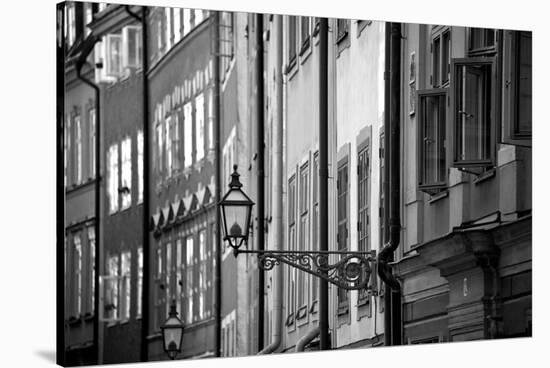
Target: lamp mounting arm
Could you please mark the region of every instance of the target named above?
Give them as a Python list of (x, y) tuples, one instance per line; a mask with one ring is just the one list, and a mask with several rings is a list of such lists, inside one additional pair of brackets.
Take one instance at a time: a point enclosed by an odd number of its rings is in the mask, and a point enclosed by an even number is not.
[(283, 263), (325, 280), (341, 288), (348, 290), (355, 290), (368, 289), (372, 269), (371, 264), (376, 263), (376, 250), (363, 252), (355, 251), (302, 251), (246, 250), (234, 249), (235, 256), (241, 253), (257, 255), (259, 268), (265, 271), (270, 271), (276, 266)]

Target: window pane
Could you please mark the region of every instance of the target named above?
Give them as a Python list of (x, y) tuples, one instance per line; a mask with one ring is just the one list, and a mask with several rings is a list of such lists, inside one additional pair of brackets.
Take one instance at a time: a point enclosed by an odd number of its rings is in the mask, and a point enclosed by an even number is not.
[(204, 97), (202, 93), (197, 96), (195, 101), (196, 111), (196, 159), (197, 161), (201, 160), (204, 156)]
[(457, 97), (457, 109), (455, 117), (457, 124), (457, 152), (459, 161), (477, 161), (490, 159), (490, 77), (490, 66), (486, 64), (475, 64), (471, 65), (460, 65), (457, 69), (456, 88), (455, 92)]
[(293, 16), (289, 16), (288, 18), (289, 22), (288, 40), (289, 56), (289, 62), (291, 62), (296, 56), (296, 29), (297, 17)]
[(450, 65), (450, 57), (451, 53), (450, 46), (450, 40), (451, 34), (449, 30), (443, 34), (442, 38), (443, 38), (442, 50), (441, 73), (442, 84), (443, 84), (449, 81)]
[(425, 95), (421, 97), (421, 109), (422, 113), (421, 120), (421, 140), (420, 144), (422, 150), (421, 154), (422, 160), (422, 173), (421, 182), (423, 185), (440, 184), (445, 182), (446, 169), (445, 160), (445, 95)]
[(517, 52), (519, 61), (517, 66), (518, 90), (518, 108), (517, 125), (514, 133), (527, 134), (531, 134), (532, 124), (532, 38), (530, 32), (520, 32), (519, 39), (518, 50)]
[(440, 82), (440, 58), (441, 50), (440, 46), (441, 42), (439, 37), (438, 37), (434, 39), (433, 44), (433, 78), (432, 84), (434, 87), (439, 86)]

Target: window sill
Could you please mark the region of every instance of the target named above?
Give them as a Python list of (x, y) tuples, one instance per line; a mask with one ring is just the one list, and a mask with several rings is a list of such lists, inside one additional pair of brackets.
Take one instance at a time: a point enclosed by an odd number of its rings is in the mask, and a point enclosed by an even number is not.
[(94, 314), (93, 313), (89, 313), (89, 312), (85, 314), (83, 318), (86, 321), (93, 320), (94, 316)]
[(489, 170), (482, 173), (475, 178), (473, 182), (476, 185), (486, 181), (496, 176), (496, 168), (493, 168)]
[(308, 304), (301, 306), (298, 310), (296, 314), (296, 320), (298, 321), (306, 318), (308, 314), (308, 310), (307, 305)]
[(347, 303), (344, 305), (342, 305), (338, 306), (337, 315), (339, 316), (343, 316), (349, 314), (349, 307)]
[(430, 199), (428, 201), (429, 204), (433, 204), (449, 196), (449, 191), (447, 190), (445, 190), (441, 192), (434, 195), (430, 196)]

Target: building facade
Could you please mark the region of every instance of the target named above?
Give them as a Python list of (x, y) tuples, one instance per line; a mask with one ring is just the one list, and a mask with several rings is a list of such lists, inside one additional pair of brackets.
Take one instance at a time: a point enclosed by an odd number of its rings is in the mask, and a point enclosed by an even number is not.
[(152, 154), (150, 203), (152, 228), (150, 262), (152, 274), (148, 275), (151, 286), (149, 298), (150, 316), (148, 351), (149, 360), (167, 359), (162, 344), (160, 328), (168, 316), (170, 304), (174, 300), (181, 318), (185, 325), (181, 358), (200, 358), (214, 356), (216, 348), (216, 327), (214, 301), (214, 285), (216, 226), (216, 197), (215, 178), (216, 174), (213, 103), (213, 66), (211, 54), (211, 24), (209, 12), (198, 9), (188, 9), (155, 7), (149, 9), (148, 20), (149, 24), (148, 43), (149, 64), (148, 83), (150, 96), (148, 123), (151, 134), (150, 145)]
[(402, 152), (401, 212), (403, 218), (399, 259), (393, 266), (403, 286), (403, 343), (458, 341), (531, 335), (531, 261), (532, 162), (531, 147), (531, 32), (458, 27), (403, 24), (401, 102)]
[[(95, 211), (95, 199), (96, 175), (95, 171), (96, 149), (96, 124), (95, 93), (78, 77), (73, 58), (79, 51), (79, 44), (89, 31), (86, 26), (98, 9), (96, 4), (69, 2), (63, 8), (64, 27), (62, 31), (65, 51), (64, 96), (64, 155), (63, 159), (65, 171), (64, 183), (65, 193), (65, 240), (64, 251), (65, 285), (64, 322), (65, 357), (68, 364), (93, 364), (97, 362), (96, 347), (94, 343), (94, 320), (96, 313), (94, 305), (95, 285), (94, 277), (96, 238), (95, 227), (97, 219)], [(86, 65), (80, 72), (84, 78), (93, 79), (94, 69)]]

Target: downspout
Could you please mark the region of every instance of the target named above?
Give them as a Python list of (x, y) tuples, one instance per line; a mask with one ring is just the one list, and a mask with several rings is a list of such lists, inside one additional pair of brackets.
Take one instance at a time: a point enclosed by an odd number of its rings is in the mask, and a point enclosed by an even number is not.
[[(386, 73), (386, 98), (388, 94), (387, 89), (389, 85), (389, 99), (385, 98), (385, 109), (389, 108), (389, 120), (385, 119), (385, 135), (389, 144), (385, 149), (390, 153), (385, 155), (386, 172), (385, 170), (386, 181), (389, 185), (389, 240), (378, 255), (378, 274), (386, 286), (385, 335), (386, 345), (401, 345), (401, 287), (399, 282), (393, 274), (389, 263), (393, 261), (395, 251), (399, 244), (401, 227), (400, 222), (400, 128), (400, 91), (401, 41), (401, 23), (392, 23), (386, 26), (386, 41), (391, 41), (386, 44), (386, 51), (390, 46), (390, 55), (389, 62), (390, 66), (389, 81)], [(388, 62), (386, 59), (386, 67)]]
[(306, 345), (310, 343), (320, 332), (320, 327), (316, 327), (311, 330), (305, 335), (299, 339), (296, 345), (295, 351), (298, 352), (303, 352)]
[[(95, 158), (95, 185), (94, 202), (95, 221), (94, 226), (95, 238), (94, 287), (94, 304), (93, 331), (93, 341), (96, 359), (99, 359), (99, 304), (100, 254), (100, 193), (101, 186), (100, 183), (101, 179), (100, 170), (100, 137), (101, 137), (100, 89), (98, 85), (81, 75), (82, 66), (88, 62), (86, 60), (93, 47), (98, 40), (95, 36), (92, 40), (92, 45), (86, 51), (81, 53), (76, 63), (76, 72), (77, 78), (92, 88), (95, 93), (96, 125)], [(97, 364), (102, 364), (98, 360)]]
[[(328, 251), (328, 19), (323, 17), (319, 19), (319, 230), (319, 251)], [(320, 340), (320, 350), (326, 350), (330, 349), (328, 314), (328, 282), (324, 279), (319, 279), (319, 318)]]
[[(275, 96), (276, 112), (276, 118), (274, 119), (273, 138), (273, 168), (272, 179), (273, 183), (272, 194), (273, 212), (272, 225), (274, 237), (274, 250), (282, 250), (282, 246), (284, 241), (282, 220), (283, 216), (283, 106), (282, 95), (283, 91), (282, 74), (282, 15), (276, 15), (274, 21), (276, 32), (276, 50), (275, 48), (276, 59), (274, 69), (276, 88)], [(282, 322), (283, 275), (281, 266), (273, 269), (273, 303), (271, 309), (273, 313), (271, 343), (257, 354), (269, 354), (275, 352), (279, 347), (281, 343), (282, 333)]]
[[(263, 14), (259, 13), (256, 16), (256, 26), (255, 30), (256, 42), (256, 77), (257, 99), (256, 104), (257, 122), (258, 126), (257, 131), (257, 147), (258, 159), (257, 174), (258, 178), (257, 185), (257, 207), (258, 229), (258, 250), (262, 252), (265, 248), (265, 194), (264, 153), (264, 80), (263, 76), (264, 70), (263, 24)], [(265, 285), (265, 271), (259, 269), (258, 282), (258, 351), (263, 350), (264, 340), (264, 311), (265, 299), (264, 295)]]
[[(149, 224), (150, 204), (150, 135), (148, 119), (149, 119), (149, 112), (148, 63), (148, 24), (147, 20), (148, 6), (142, 6), (141, 16), (133, 16), (137, 19), (141, 21), (142, 31), (142, 63), (143, 125), (143, 203), (142, 209), (143, 213), (142, 235), (143, 259), (142, 300), (141, 345), (140, 358), (142, 362), (148, 361), (148, 342), (147, 338), (149, 330), (150, 321), (149, 304), (151, 265)], [(133, 14), (126, 8), (129, 14)]]
[[(221, 165), (220, 138), (221, 134), (220, 99), (220, 65), (219, 16), (219, 12), (215, 11), (213, 19), (214, 35), (214, 40), (215, 44), (214, 49), (213, 63), (214, 97), (215, 137), (215, 172), (216, 190), (215, 197), (218, 202), (221, 198)], [(215, 286), (215, 347), (215, 357), (221, 356), (221, 289), (222, 285), (221, 280), (221, 269), (222, 265), (221, 248), (221, 222), (220, 211), (216, 210), (216, 221), (215, 262), (216, 266), (214, 278)]]

